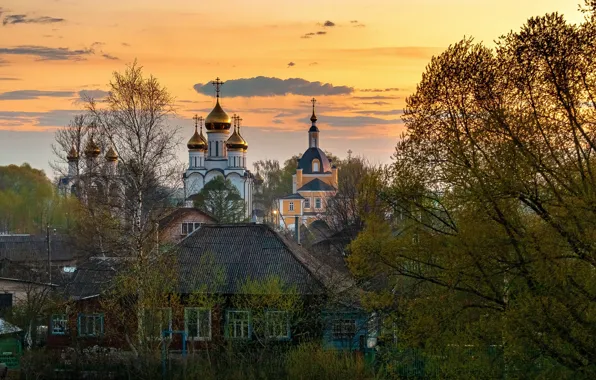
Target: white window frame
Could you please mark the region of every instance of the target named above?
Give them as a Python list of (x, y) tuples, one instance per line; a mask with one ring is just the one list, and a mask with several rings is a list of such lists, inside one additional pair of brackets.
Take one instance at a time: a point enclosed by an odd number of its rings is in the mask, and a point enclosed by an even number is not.
[[(200, 341), (210, 341), (212, 338), (212, 314), (211, 309), (207, 308), (193, 307), (189, 307), (184, 309), (184, 329), (186, 334), (187, 340)], [(208, 313), (208, 325), (207, 329), (208, 333), (208, 336), (202, 336), (198, 335), (192, 338), (189, 333), (189, 316), (192, 311), (197, 313), (196, 321), (197, 325), (197, 334), (200, 334), (202, 328), (201, 323), (202, 318), (200, 316), (201, 313)]]
[[(200, 227), (202, 223), (198, 222), (182, 222), (181, 225), (181, 235), (185, 236), (190, 234), (196, 230)], [(186, 231), (185, 233), (185, 226), (186, 228), (187, 233)]]
[(311, 207), (311, 199), (310, 197), (306, 197), (305, 199), (304, 206), (305, 209), (310, 209)]
[(321, 209), (322, 207), (322, 199), (320, 197), (316, 197), (318, 198), (315, 198), (315, 209)]
[[(266, 335), (267, 339), (278, 340), (287, 340), (291, 339), (289, 315), (288, 311), (278, 310), (268, 310), (265, 312), (266, 326)], [(284, 331), (283, 335), (276, 334), (272, 334), (272, 323), (279, 324), (280, 320), (273, 321), (272, 318), (273, 315), (284, 315), (283, 319), (285, 322), (285, 326), (281, 325), (277, 326), (280, 331)]]
[[(249, 310), (227, 310), (226, 313), (226, 339), (243, 340), (250, 340), (252, 333), (251, 318), (251, 314)], [(233, 322), (231, 317), (235, 315), (242, 315), (246, 316), (246, 319), (236, 319), (235, 318)], [(241, 332), (240, 336), (236, 335), (238, 324)], [(247, 334), (245, 337), (244, 333), (245, 329)]]
[(318, 160), (314, 160), (312, 163), (312, 171), (316, 173), (318, 173), (320, 170), (320, 162)]
[[(104, 334), (104, 317), (103, 313), (92, 313), (90, 314), (79, 314), (78, 319), (78, 335), (81, 337), (98, 337)], [(83, 323), (83, 318), (87, 322), (86, 320), (93, 317), (93, 330), (92, 334), (87, 331), (83, 332), (83, 326), (85, 326), (85, 330), (88, 323)], [(98, 324), (98, 320), (99, 322), (99, 327)]]
[[(147, 309), (142, 309), (139, 311), (138, 324), (139, 338), (142, 339), (145, 332), (143, 325), (144, 317), (148, 311), (159, 312), (167, 311), (168, 316), (167, 321), (167, 330), (172, 331), (172, 309), (169, 307), (159, 307), (161, 308)], [(164, 327), (163, 324), (163, 318), (160, 318), (159, 332), (159, 336), (145, 336), (144, 338), (148, 340), (158, 340), (162, 339)], [(166, 338), (171, 338), (173, 333), (169, 333)]]
[[(69, 330), (68, 325), (68, 318), (67, 314), (53, 314), (51, 317), (51, 332), (50, 330), (51, 335), (64, 335), (68, 334)], [(56, 327), (54, 326), (62, 326), (62, 331), (56, 331)]]
[(289, 205), (289, 211), (294, 211), (294, 202), (290, 202)]

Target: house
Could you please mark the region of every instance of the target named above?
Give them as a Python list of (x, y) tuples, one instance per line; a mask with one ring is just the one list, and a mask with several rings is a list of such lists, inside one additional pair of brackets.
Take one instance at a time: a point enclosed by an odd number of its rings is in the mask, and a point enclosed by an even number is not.
[(159, 220), (159, 237), (161, 242), (166, 242), (177, 243), (205, 223), (210, 224), (216, 223), (217, 221), (214, 217), (199, 209), (192, 207), (181, 207), (177, 208), (173, 208), (164, 214), (166, 215)]
[[(182, 305), (178, 308), (164, 307), (154, 311), (154, 317), (159, 320), (159, 328), (153, 334), (157, 335), (165, 330), (183, 332), (172, 337), (170, 347), (181, 348), (182, 338), (189, 347), (200, 348), (210, 347), (229, 340), (250, 341), (256, 339), (287, 341), (297, 336), (328, 340), (326, 347), (340, 349), (366, 349), (366, 342), (370, 334), (362, 323), (367, 313), (357, 306), (357, 289), (350, 277), (319, 261), (293, 241), (282, 236), (267, 225), (247, 223), (243, 224), (203, 224), (178, 243), (172, 251), (175, 258), (178, 281), (178, 291)], [(100, 342), (109, 329), (116, 329), (108, 312), (102, 309), (100, 299), (104, 291), (111, 286), (111, 279), (127, 265), (122, 259), (96, 259), (79, 268), (69, 288), (74, 305), (72, 312), (53, 316), (49, 333), (58, 336), (47, 340), (51, 346), (63, 346), (85, 341), (89, 344), (119, 345), (123, 342)], [(295, 323), (293, 311), (268, 304), (256, 307), (241, 302), (246, 299), (261, 299), (270, 294), (277, 295), (283, 293), (281, 297), (297, 297), (308, 311), (299, 323)], [(210, 297), (216, 302), (205, 304), (196, 304), (191, 301), (196, 294)], [(258, 285), (274, 283), (280, 287), (259, 288)], [(342, 299), (340, 303), (330, 300), (332, 293)]]

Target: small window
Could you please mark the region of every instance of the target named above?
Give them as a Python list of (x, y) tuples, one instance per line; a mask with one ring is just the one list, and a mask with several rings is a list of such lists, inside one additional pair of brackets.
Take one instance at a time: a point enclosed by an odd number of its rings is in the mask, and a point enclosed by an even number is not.
[(353, 319), (337, 319), (333, 321), (332, 330), (332, 335), (334, 340), (351, 340), (354, 336), (356, 332), (356, 321)]
[(321, 198), (315, 198), (315, 209), (320, 209), (322, 205), (322, 201)]
[(189, 234), (198, 229), (201, 225), (201, 223), (186, 222), (181, 224), (181, 233), (184, 237), (185, 236)]
[(311, 204), (310, 199), (311, 198), (305, 198), (305, 200), (304, 205), (305, 209), (309, 209), (311, 207), (310, 202)]
[(78, 320), (78, 332), (79, 336), (96, 337), (103, 335), (104, 331), (104, 319), (103, 314), (99, 313), (94, 314), (80, 314)]
[(231, 339), (250, 339), (251, 330), (250, 321), (250, 311), (227, 311), (227, 315), (226, 336)]
[[(139, 326), (140, 338), (151, 339), (155, 339), (157, 340), (162, 338), (164, 330), (172, 330), (172, 312), (171, 308), (158, 308), (154, 309), (147, 309), (142, 311), (139, 320)], [(167, 335), (171, 338), (171, 332)]]
[(211, 340), (211, 333), (212, 329), (211, 324), (211, 310), (203, 308), (185, 308), (184, 321), (185, 330), (188, 340), (193, 340), (206, 341)]
[(53, 335), (64, 335), (68, 333), (68, 324), (67, 315), (65, 314), (53, 314), (51, 320), (51, 327), (50, 333)]
[(289, 205), (289, 211), (294, 211), (294, 202), (290, 202)]
[(319, 172), (319, 162), (318, 160), (314, 160), (312, 164), (312, 168), (313, 172)]
[(289, 316), (287, 311), (267, 311), (266, 314), (267, 338), (269, 339), (286, 340), (290, 339), (290, 331)]

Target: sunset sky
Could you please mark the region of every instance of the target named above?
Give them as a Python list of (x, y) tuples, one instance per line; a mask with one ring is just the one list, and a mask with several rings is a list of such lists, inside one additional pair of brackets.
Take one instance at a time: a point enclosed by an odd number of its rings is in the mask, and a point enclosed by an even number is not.
[[(180, 126), (185, 142), (192, 134), (192, 115), (207, 116), (214, 103), (212, 86), (203, 86), (218, 76), (227, 83), (222, 87), (222, 106), (229, 114), (238, 113), (243, 119), (243, 134), (249, 145), (248, 156), (250, 167), (255, 160), (270, 158), (283, 160), (306, 149), (311, 97), (316, 97), (322, 148), (344, 158), (349, 149), (375, 163), (388, 163), (398, 137), (403, 130), (400, 118), (406, 97), (413, 91), (431, 57), (467, 35), (493, 46), (492, 41), (511, 30), (518, 30), (528, 17), (555, 11), (563, 13), (568, 21), (578, 22), (582, 19), (577, 0), (221, 0), (214, 1), (193, 0), (1, 0), (0, 8), (0, 165), (28, 163), (44, 170), (52, 178), (48, 163), (52, 158), (50, 146), (55, 129), (64, 125), (81, 109), (80, 96), (84, 90), (99, 98), (103, 95), (114, 71), (121, 71), (136, 58), (147, 74), (153, 74), (176, 97), (177, 117), (173, 124)], [(180, 160), (186, 160), (187, 151), (185, 145), (179, 147)]]

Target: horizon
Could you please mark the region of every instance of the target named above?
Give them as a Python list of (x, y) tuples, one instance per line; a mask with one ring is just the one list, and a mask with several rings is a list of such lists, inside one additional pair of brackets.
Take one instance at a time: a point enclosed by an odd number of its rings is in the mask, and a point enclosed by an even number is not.
[(146, 75), (154, 75), (176, 99), (177, 116), (172, 124), (180, 127), (183, 144), (177, 150), (182, 163), (187, 161), (186, 141), (192, 136), (195, 114), (205, 117), (216, 102), (210, 82), (219, 76), (225, 83), (222, 88), (222, 106), (230, 116), (237, 112), (243, 119), (243, 135), (248, 143), (248, 169), (256, 160), (276, 159), (281, 162), (307, 148), (307, 133), (311, 111), (310, 98), (316, 97), (322, 148), (343, 159), (349, 150), (375, 164), (388, 163), (404, 127), (401, 118), (406, 99), (414, 90), (432, 56), (468, 35), (492, 47), (498, 37), (521, 27), (528, 18), (558, 11), (575, 24), (583, 19), (577, 3), (559, 0), (518, 2), (511, 1), (487, 1), (482, 4), (468, 0), (440, 1), (373, 0), (364, 4), (354, 0), (343, 1), (341, 9), (334, 6), (336, 1), (304, 1), (299, 4), (279, 4), (271, 0), (260, 0), (249, 3), (233, 0), (212, 4), (197, 4), (184, 0), (172, 0), (166, 4), (153, 0), (140, 2), (107, 0), (100, 4), (83, 4), (75, 1), (7, 0), (0, 11), (0, 165), (29, 163), (32, 167), (44, 170), (49, 178), (55, 176), (49, 166), (55, 130), (67, 124), (74, 115), (82, 111), (81, 96), (88, 93), (100, 98), (105, 95), (113, 71), (121, 72), (136, 59)]

